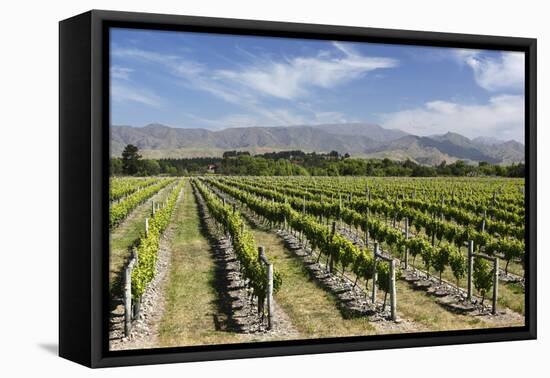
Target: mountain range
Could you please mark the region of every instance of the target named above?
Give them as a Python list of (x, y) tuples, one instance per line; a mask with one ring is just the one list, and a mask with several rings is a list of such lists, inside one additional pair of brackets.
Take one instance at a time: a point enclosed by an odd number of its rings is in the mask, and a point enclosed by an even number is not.
[(228, 128), (216, 131), (199, 128), (175, 128), (157, 124), (151, 124), (143, 127), (111, 126), (111, 155), (119, 157), (126, 144), (135, 144), (146, 158), (169, 158), (220, 156), (227, 150), (245, 150), (253, 154), (286, 150), (301, 150), (307, 152), (329, 152), (335, 150), (342, 154), (347, 153), (354, 157), (373, 157), (403, 160), (408, 158), (420, 164), (431, 165), (438, 164), (445, 160), (449, 163), (459, 160), (470, 162), (485, 161), (496, 164), (509, 164), (515, 162), (523, 162), (525, 158), (525, 148), (523, 144), (512, 140), (504, 141), (492, 138), (482, 137), (471, 139), (456, 133), (449, 132), (443, 135), (423, 136), (412, 135), (396, 129), (386, 129), (376, 124), (364, 123), (345, 123), (308, 126), (304, 125), (279, 127), (242, 127)]

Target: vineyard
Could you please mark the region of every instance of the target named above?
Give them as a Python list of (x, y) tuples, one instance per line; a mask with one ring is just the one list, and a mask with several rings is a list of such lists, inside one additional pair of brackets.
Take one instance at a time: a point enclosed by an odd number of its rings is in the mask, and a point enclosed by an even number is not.
[(111, 179), (110, 201), (111, 252), (110, 257), (111, 349), (119, 349), (330, 337), (519, 326), (524, 325), (525, 285), (525, 212), (524, 179), (484, 178), (256, 177), (210, 175), (190, 178), (147, 178), (119, 177)]

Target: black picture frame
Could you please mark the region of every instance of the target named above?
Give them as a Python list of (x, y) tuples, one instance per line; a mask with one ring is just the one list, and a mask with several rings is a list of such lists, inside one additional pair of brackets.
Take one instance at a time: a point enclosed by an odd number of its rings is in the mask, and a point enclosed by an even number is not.
[[(492, 36), (290, 23), (92, 10), (59, 23), (59, 138), (60, 172), (59, 213), (59, 356), (90, 367), (102, 367), (289, 355), (488, 342), (535, 339), (537, 334), (536, 295), (536, 39)], [(205, 32), (312, 39), (329, 39), (426, 46), (438, 46), (517, 51), (525, 52), (525, 68), (526, 226), (526, 289), (525, 326), (516, 328), (437, 332), (323, 339), (302, 341), (283, 341), (247, 344), (201, 346), (127, 351), (108, 351), (108, 298), (108, 260), (109, 240), (108, 217), (109, 143), (109, 81), (108, 32), (112, 26), (132, 28)]]

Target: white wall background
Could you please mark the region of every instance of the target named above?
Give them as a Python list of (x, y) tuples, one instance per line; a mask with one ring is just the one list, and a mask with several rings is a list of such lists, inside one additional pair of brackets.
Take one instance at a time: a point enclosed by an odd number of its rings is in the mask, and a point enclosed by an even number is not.
[(539, 341), (533, 341), (304, 356), (141, 367), (92, 371), (56, 357), (57, 331), (58, 157), (58, 21), (93, 8), (105, 9), (317, 23), (389, 28), (534, 37), (538, 38), (539, 178), (539, 275), (550, 269), (546, 252), (549, 242), (544, 232), (550, 225), (545, 213), (550, 210), (548, 198), (543, 197), (550, 179), (546, 169), (550, 159), (550, 152), (545, 148), (550, 141), (545, 114), (547, 101), (550, 30), (544, 1), (415, 0), (411, 1), (304, 1), (290, 0), (254, 1), (241, 0), (131, 1), (82, 0), (78, 1), (8, 1), (3, 3), (0, 39), (0, 90), (3, 98), (0, 113), (0, 155), (2, 164), (0, 234), (0, 375), (8, 377), (38, 374), (69, 376), (114, 376), (131, 373), (134, 377), (204, 377), (293, 376), (326, 377), (352, 374), (359, 377), (388, 375), (409, 377), (442, 375), (446, 377), (481, 376), (514, 377), (525, 375), (543, 376), (549, 360), (548, 323), (548, 301), (543, 298), (549, 283), (549, 274), (539, 278)]

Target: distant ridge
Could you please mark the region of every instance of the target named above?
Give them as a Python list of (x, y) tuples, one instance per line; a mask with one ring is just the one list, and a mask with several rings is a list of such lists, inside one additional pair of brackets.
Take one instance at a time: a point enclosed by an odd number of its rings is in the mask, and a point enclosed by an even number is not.
[(498, 164), (506, 164), (524, 161), (524, 145), (515, 141), (500, 141), (496, 139), (479, 137), (470, 139), (459, 134), (450, 132), (442, 135), (423, 137), (408, 134), (400, 130), (386, 129), (376, 124), (360, 123), (346, 123), (309, 126), (263, 127), (237, 127), (214, 131), (198, 128), (174, 128), (159, 124), (152, 124), (142, 127), (120, 126), (111, 126), (111, 156), (119, 156), (126, 144), (133, 144), (139, 147), (145, 157), (156, 158), (169, 158), (217, 156), (228, 150), (247, 150), (253, 154), (286, 150), (302, 150), (306, 152), (329, 152), (335, 150), (342, 154), (348, 153), (356, 157), (375, 157), (399, 160), (410, 159), (420, 164), (433, 165), (446, 161), (450, 163), (460, 159), (472, 162), (485, 161)]

